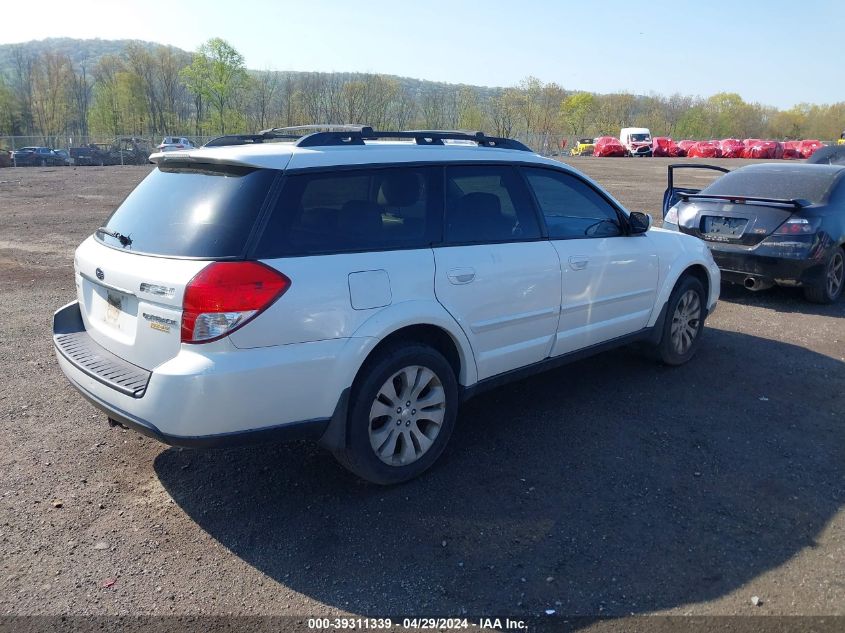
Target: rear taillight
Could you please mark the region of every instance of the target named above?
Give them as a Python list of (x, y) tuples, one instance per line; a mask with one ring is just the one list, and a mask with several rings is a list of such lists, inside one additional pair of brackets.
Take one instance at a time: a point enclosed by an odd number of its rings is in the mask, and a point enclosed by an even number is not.
[(821, 218), (791, 217), (776, 230), (772, 235), (805, 235), (815, 233), (819, 227)]
[(182, 343), (201, 343), (213, 341), (229, 334), (253, 319), (287, 291), (291, 284), (290, 279), (281, 273), (259, 262), (215, 262), (201, 270), (187, 285), (184, 296), (181, 335)]
[(664, 224), (671, 224), (675, 225), (679, 224), (678, 213), (678, 209), (677, 205), (673, 205), (668, 211), (666, 215), (663, 220)]

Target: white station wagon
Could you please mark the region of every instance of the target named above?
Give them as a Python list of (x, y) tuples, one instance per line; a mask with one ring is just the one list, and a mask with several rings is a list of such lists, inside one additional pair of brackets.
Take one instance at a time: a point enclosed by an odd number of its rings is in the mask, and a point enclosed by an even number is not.
[(74, 255), (77, 300), (55, 312), (54, 341), (59, 364), (71, 383), (115, 424), (129, 427), (174, 446), (215, 446), (278, 438), (316, 438), (354, 473), (374, 483), (391, 484), (414, 478), (433, 464), (449, 440), (461, 401), (483, 390), (615, 346), (640, 341), (670, 366), (687, 362), (696, 351), (706, 316), (716, 306), (720, 275), (705, 244), (693, 237), (650, 227), (648, 215), (628, 211), (589, 178), (558, 162), (540, 157), (516, 141), (473, 134), (428, 131), (384, 132), (362, 129), (313, 133), (289, 143), (279, 131), (218, 139), (200, 150), (153, 154), (157, 166)]

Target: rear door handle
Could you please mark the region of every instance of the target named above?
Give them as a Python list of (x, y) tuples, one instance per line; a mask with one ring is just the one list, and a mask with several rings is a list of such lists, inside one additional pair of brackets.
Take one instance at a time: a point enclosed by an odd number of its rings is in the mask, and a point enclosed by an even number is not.
[(459, 285), (470, 283), (475, 279), (475, 270), (471, 268), (456, 268), (448, 271), (447, 273), (447, 277), (452, 284)]
[(573, 270), (582, 270), (586, 268), (589, 262), (589, 258), (582, 256), (571, 256), (569, 260), (570, 265)]

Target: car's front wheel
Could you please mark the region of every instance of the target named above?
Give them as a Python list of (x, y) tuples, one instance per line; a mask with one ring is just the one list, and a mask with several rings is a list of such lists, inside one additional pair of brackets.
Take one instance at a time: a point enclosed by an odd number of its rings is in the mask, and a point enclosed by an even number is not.
[(684, 364), (692, 358), (698, 348), (706, 314), (706, 292), (700, 280), (694, 276), (687, 274), (678, 281), (668, 301), (661, 339), (655, 350), (659, 359), (666, 364), (674, 366)]
[(842, 294), (845, 287), (845, 250), (838, 248), (833, 251), (826, 264), (824, 278), (822, 282), (819, 286), (809, 286), (804, 288), (804, 295), (807, 300), (814, 303), (825, 304), (829, 304), (835, 302)]
[(443, 355), (431, 347), (417, 342), (384, 348), (366, 362), (353, 386), (348, 412), (346, 447), (334, 454), (344, 466), (367, 481), (384, 485), (397, 484), (418, 476), (435, 462), (445, 448), (454, 427), (458, 406), (458, 388), (454, 371)]

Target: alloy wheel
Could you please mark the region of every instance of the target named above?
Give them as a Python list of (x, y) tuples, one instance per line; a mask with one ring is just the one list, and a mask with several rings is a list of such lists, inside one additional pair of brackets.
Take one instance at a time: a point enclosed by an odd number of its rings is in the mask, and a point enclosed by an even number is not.
[(405, 466), (418, 460), (431, 448), (440, 432), (446, 412), (446, 393), (438, 376), (431, 370), (423, 366), (415, 365), (403, 368), (391, 376), (380, 388), (370, 409), (369, 434), (371, 447), (382, 462), (392, 466)]
[(701, 303), (699, 295), (695, 290), (689, 289), (681, 296), (678, 302), (672, 318), (671, 331), (671, 338), (674, 349), (681, 356), (685, 355), (692, 346), (700, 328), (701, 312)]
[(829, 264), (826, 282), (827, 286), (827, 290), (829, 297), (833, 298), (837, 297), (841, 290), (845, 276), (845, 259), (841, 250), (839, 250), (833, 255)]

